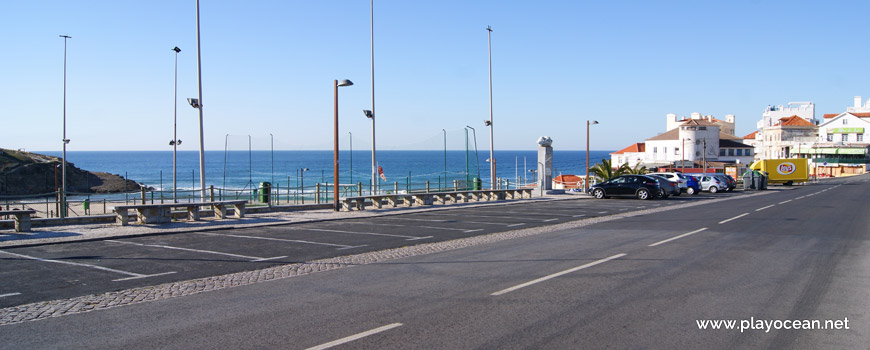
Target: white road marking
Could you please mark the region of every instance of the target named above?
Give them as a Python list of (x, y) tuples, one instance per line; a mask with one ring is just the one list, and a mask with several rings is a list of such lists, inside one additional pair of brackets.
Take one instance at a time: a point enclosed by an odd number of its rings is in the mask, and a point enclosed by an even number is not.
[(760, 211), (776, 206), (774, 205), (770, 205), (760, 208), (759, 208), (754, 211), (758, 212), (756, 211)]
[(628, 255), (623, 253), (606, 258), (602, 259), (586, 264), (563, 271), (539, 278), (528, 282), (505, 289), (491, 294), (493, 296), (497, 296), (526, 287), (532, 285), (557, 277), (580, 270), (600, 264), (618, 258)]
[(777, 203), (781, 205), (782, 204), (783, 204), (791, 202), (793, 200), (787, 200)]
[(196, 234), (212, 236), (221, 236), (237, 238), (252, 239), (275, 241), (287, 242), (294, 243), (298, 243), (330, 246), (339, 247), (339, 249), (348, 249), (352, 247), (360, 247), (358, 246), (351, 246), (347, 245), (316, 242), (301, 240), (281, 239), (268, 237), (248, 236), (228, 234), (220, 234), (205, 232), (192, 232)]
[(584, 214), (580, 214), (578, 215), (574, 215), (571, 217), (583, 217), (587, 215)]
[(800, 196), (798, 197), (794, 198), (796, 199), (802, 199), (806, 197), (807, 196)]
[(120, 279), (123, 280), (137, 278), (142, 278), (160, 275), (163, 275), (175, 273), (174, 271), (151, 275), (148, 275), (119, 270), (100, 266), (74, 262), (65, 261), (50, 259), (45, 259), (26, 255), (8, 252), (4, 251), (0, 251), (0, 253), (3, 253), (19, 257), (37, 261), (55, 263), (89, 268), (130, 276), (130, 278)]
[[(516, 212), (518, 211), (499, 211), (498, 214), (512, 214), (527, 215), (550, 216), (557, 216), (572, 217), (575, 215), (569, 214), (561, 214), (549, 212), (526, 211)], [(486, 212), (484, 213), (488, 213), (490, 212)]]
[(502, 223), (488, 222), (468, 221), (462, 221), (462, 223), (485, 224), (483, 225), (497, 225), (509, 227), (523, 225), (526, 223), (518, 223), (514, 224)]
[(719, 224), (723, 224), (733, 220), (735, 220), (744, 216), (749, 215), (749, 213), (745, 213), (734, 217), (719, 222)]
[(697, 230), (679, 235), (674, 237), (657, 242), (649, 245), (649, 247), (653, 247), (662, 244), (678, 239), (700, 232), (707, 230), (707, 228), (702, 228)]
[(267, 258), (250, 256), (228, 253), (213, 251), (187, 248), (153, 244), (146, 244), (113, 240), (106, 240), (106, 242), (110, 242), (122, 244), (134, 245), (139, 246), (160, 248), (172, 250), (176, 250), (200, 253), (219, 255), (241, 258), (249, 260), (253, 262), (257, 262), (278, 259), (285, 258), (288, 256), (271, 257)]
[(396, 220), (404, 220), (415, 221), (436, 222), (449, 222), (452, 220), (432, 219), (420, 219), (410, 218), (390, 217), (384, 217), (379, 219)]
[(307, 350), (322, 350), (363, 338), (368, 336), (389, 330), (404, 325), (400, 323), (394, 323), (380, 327), (353, 335), (330, 342), (306, 349)]
[(22, 293), (19, 293), (15, 292), (17, 293), (12, 293), (0, 294), (0, 298), (5, 297), (7, 297), (19, 295)]
[(346, 231), (342, 230), (324, 229), (306, 228), (308, 229), (300, 229), (303, 230), (314, 231), (327, 232), (342, 233), (353, 234), (368, 235), (381, 236), (401, 238), (406, 238), (406, 240), (417, 240), (431, 238), (434, 236), (428, 236), (422, 237), (401, 235), (387, 234), (368, 232)]
[(512, 224), (506, 226), (508, 227), (513, 227), (518, 226), (525, 225), (525, 223), (515, 223), (517, 224)]
[[(470, 215), (474, 216), (472, 217), (490, 218), (513, 219), (517, 219), (517, 216), (493, 215), (482, 215), (474, 213)], [(544, 222), (554, 220), (556, 219), (551, 219), (529, 218), (523, 217), (518, 219), (526, 220), (539, 221)], [(426, 215), (437, 216), (455, 216), (455, 214), (430, 213), (424, 214)]]
[(173, 271), (171, 272), (167, 272), (154, 274), (137, 276), (129, 277), (125, 278), (115, 279), (112, 281), (123, 281), (137, 279), (152, 277), (157, 276), (167, 275), (177, 273)]

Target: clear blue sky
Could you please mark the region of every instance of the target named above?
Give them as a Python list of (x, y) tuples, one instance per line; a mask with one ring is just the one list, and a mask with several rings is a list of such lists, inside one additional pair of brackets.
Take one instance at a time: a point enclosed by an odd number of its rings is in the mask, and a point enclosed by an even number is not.
[[(602, 123), (593, 127), (592, 150), (615, 150), (664, 132), (666, 113), (736, 115), (738, 135), (752, 133), (766, 105), (808, 100), (817, 104), (817, 114), (843, 112), (856, 95), (870, 97), (866, 18), (870, 5), (865, 1), (660, 1), (375, 1), (375, 51), (377, 139), (378, 149), (441, 149), (443, 129), (447, 129), (450, 149), (463, 149), (464, 125), (476, 127), (479, 147), (488, 150), (489, 134), (483, 122), (489, 115), (486, 25), (492, 25), (495, 149), (534, 149), (538, 136), (551, 136), (556, 149), (585, 150), (585, 119), (596, 119)], [(69, 150), (168, 150), (172, 133), (174, 46), (180, 46), (178, 88), (178, 128), (183, 150), (198, 149), (197, 111), (187, 105), (185, 98), (197, 96), (195, 1), (33, 1), (6, 1), (0, 8), (0, 147), (38, 151), (62, 149), (63, 34), (72, 36), (68, 43), (67, 113)], [(224, 135), (253, 135), (255, 148), (269, 149), (269, 133), (274, 134), (276, 149), (332, 149), (333, 79), (351, 79), (356, 85), (340, 89), (342, 148), (346, 149), (348, 132), (353, 132), (354, 150), (370, 148), (370, 123), (360, 111), (371, 108), (369, 1), (202, 1), (200, 5), (206, 149), (224, 149)], [(247, 148), (246, 137), (233, 137), (231, 148)]]

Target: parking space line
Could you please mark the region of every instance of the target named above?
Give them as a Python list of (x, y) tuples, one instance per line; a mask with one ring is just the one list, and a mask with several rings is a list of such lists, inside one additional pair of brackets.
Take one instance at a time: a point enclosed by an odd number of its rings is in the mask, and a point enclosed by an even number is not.
[(791, 202), (793, 200), (787, 200), (777, 203), (781, 205), (782, 204), (783, 204)]
[[(501, 212), (497, 212), (497, 214), (515, 214), (526, 215), (551, 216), (555, 216), (572, 217), (575, 215), (569, 214), (562, 214), (547, 212), (526, 212), (506, 211), (499, 211)], [(492, 212), (490, 212), (483, 212), (488, 214)]]
[(761, 211), (775, 206), (776, 205), (767, 205), (769, 206), (762, 207), (755, 210), (757, 213), (757, 211)]
[(287, 242), (294, 243), (298, 243), (339, 247), (339, 249), (347, 249), (350, 247), (359, 247), (357, 246), (351, 246), (347, 245), (316, 242), (301, 240), (284, 239), (267, 237), (252, 236), (248, 236), (228, 234), (220, 234), (205, 232), (193, 232), (193, 233), (202, 235), (215, 236), (221, 236), (237, 238), (252, 239), (275, 241)]
[(586, 264), (563, 271), (559, 272), (546, 276), (521, 284), (496, 292), (492, 293), (491, 296), (497, 296), (501, 295), (532, 285), (557, 277), (580, 270), (600, 264), (611, 260), (619, 258), (627, 255), (627, 254), (622, 253), (606, 258), (602, 259)]
[(518, 225), (523, 225), (526, 223), (517, 223), (511, 224), (505, 223), (489, 222), (469, 221), (462, 221), (458, 223), (470, 223), (477, 224), (492, 225), (496, 225), (509, 227), (520, 226)]
[(229, 253), (205, 250), (170, 246), (165, 245), (147, 244), (128, 242), (113, 240), (106, 240), (106, 242), (111, 242), (120, 244), (124, 244), (148, 247), (160, 248), (165, 249), (185, 251), (192, 252), (227, 256), (241, 258), (256, 262), (276, 259), (285, 258), (288, 256), (272, 257), (268, 258), (249, 256)]
[(22, 294), (17, 292), (16, 293), (12, 293), (0, 294), (0, 298), (14, 296)]
[(735, 220), (744, 216), (749, 215), (749, 213), (744, 213), (737, 216), (724, 220), (719, 222), (719, 224), (723, 224), (733, 220)]
[[(512, 219), (517, 219), (517, 216), (494, 215), (482, 215), (474, 213), (470, 215), (473, 215), (474, 217), (489, 218)], [(455, 216), (455, 214), (430, 213), (426, 213), (423, 215), (444, 216)], [(524, 217), (519, 219), (525, 220), (540, 221), (544, 222), (549, 220), (537, 218), (528, 218)]]
[[(3, 253), (27, 259), (32, 260), (44, 262), (55, 263), (67, 265), (76, 266), (95, 269), (103, 271), (115, 273), (129, 276), (133, 277), (138, 278), (150, 277), (152, 275), (145, 275), (137, 273), (114, 269), (101, 266), (74, 262), (64, 261), (52, 259), (47, 259), (30, 256), (21, 254), (13, 253), (5, 251), (0, 251), (0, 253)], [(170, 274), (176, 272), (167, 272), (162, 274)]]
[(346, 231), (342, 230), (324, 229), (308, 228), (303, 230), (326, 232), (343, 233), (352, 234), (369, 235), (391, 237), (402, 238), (406, 238), (406, 240), (417, 240), (431, 238), (434, 236), (427, 236), (423, 237), (402, 235), (388, 234), (368, 232)]
[(702, 228), (697, 230), (679, 235), (671, 238), (667, 239), (648, 245), (650, 247), (658, 246), (659, 245), (675, 240), (700, 232), (707, 230), (707, 228)]
[(343, 344), (366, 337), (375, 334), (389, 330), (404, 325), (401, 323), (394, 323), (380, 327), (353, 335), (330, 342), (315, 346), (316, 347), (311, 347), (305, 350), (322, 350), (326, 349)]
[(154, 274), (145, 275), (135, 276), (125, 278), (115, 279), (111, 281), (123, 281), (137, 279), (152, 277), (166, 275), (173, 274), (177, 272), (171, 271), (171, 272), (167, 272)]
[(432, 219), (422, 219), (410, 218), (390, 217), (383, 217), (378, 219), (399, 220), (419, 221), (432, 222), (449, 222), (452, 220)]
[(584, 214), (580, 214), (578, 215), (574, 215), (571, 217), (583, 217), (587, 215)]

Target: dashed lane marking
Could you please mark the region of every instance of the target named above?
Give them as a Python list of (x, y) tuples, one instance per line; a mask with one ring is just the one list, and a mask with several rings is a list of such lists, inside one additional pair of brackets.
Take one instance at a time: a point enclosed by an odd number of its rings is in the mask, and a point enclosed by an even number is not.
[(14, 296), (22, 294), (17, 292), (15, 293), (10, 293), (0, 294), (0, 298)]
[(769, 206), (762, 207), (755, 210), (756, 212), (764, 210), (775, 206), (776, 205), (767, 205)]
[(745, 213), (738, 215), (734, 217), (724, 220), (719, 222), (719, 224), (723, 224), (733, 220), (735, 220), (747, 215), (749, 215), (749, 213)]
[(607, 258), (602, 259), (586, 264), (566, 270), (559, 272), (546, 276), (521, 284), (496, 292), (492, 293), (491, 296), (498, 296), (529, 286), (554, 278), (570, 273), (574, 272), (600, 264), (608, 261), (622, 257), (628, 254), (621, 253)]
[(782, 204), (783, 204), (791, 202), (793, 200), (787, 200), (777, 203), (781, 205)]
[(697, 230), (679, 235), (674, 237), (657, 242), (649, 245), (649, 247), (653, 247), (656, 246), (675, 240), (700, 232), (707, 230), (707, 228), (702, 228)]
[(337, 346), (343, 344), (366, 337), (371, 335), (389, 330), (404, 325), (400, 323), (394, 323), (367, 331), (359, 333), (343, 338), (330, 342), (306, 349), (307, 350), (322, 350)]

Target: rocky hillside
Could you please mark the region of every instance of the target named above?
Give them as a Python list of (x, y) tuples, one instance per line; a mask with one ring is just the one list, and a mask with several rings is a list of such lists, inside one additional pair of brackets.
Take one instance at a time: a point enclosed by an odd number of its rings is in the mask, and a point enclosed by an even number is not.
[[(56, 157), (27, 152), (4, 149), (0, 148), (0, 196), (11, 195), (30, 195), (51, 193), (55, 191), (55, 185), (60, 186), (62, 176), (61, 166), (62, 160)], [(67, 192), (72, 193), (110, 193), (141, 190), (142, 185), (134, 181), (126, 180), (121, 176), (102, 172), (93, 172), (76, 168), (73, 163), (67, 162)]]

